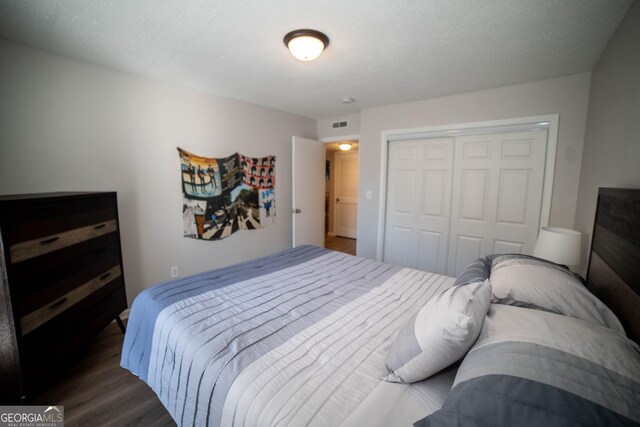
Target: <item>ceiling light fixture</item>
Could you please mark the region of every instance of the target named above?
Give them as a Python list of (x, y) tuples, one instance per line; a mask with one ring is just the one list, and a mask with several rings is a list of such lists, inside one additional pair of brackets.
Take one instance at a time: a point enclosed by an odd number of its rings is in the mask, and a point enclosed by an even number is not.
[(324, 33), (310, 29), (300, 29), (289, 32), (285, 35), (283, 41), (293, 56), (298, 59), (304, 61), (310, 61), (317, 58), (329, 44), (329, 39)]
[(352, 144), (350, 143), (346, 143), (340, 143), (339, 146), (340, 150), (344, 151), (348, 151), (352, 148)]

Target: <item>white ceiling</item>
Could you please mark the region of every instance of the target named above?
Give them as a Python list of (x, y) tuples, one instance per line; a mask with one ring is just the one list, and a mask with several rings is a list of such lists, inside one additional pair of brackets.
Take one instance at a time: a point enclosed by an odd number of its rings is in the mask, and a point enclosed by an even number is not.
[[(317, 119), (354, 113), (364, 108), (436, 97), (562, 76), (591, 70), (632, 2), (628, 0), (230, 0), (223, 1), (205, 0), (0, 0), (0, 37), (30, 46), (97, 64), (171, 82)], [(294, 60), (281, 41), (287, 32), (299, 28), (311, 28), (326, 32), (331, 44), (318, 60), (307, 63)], [(357, 102), (345, 105), (341, 103), (342, 97), (353, 97)]]

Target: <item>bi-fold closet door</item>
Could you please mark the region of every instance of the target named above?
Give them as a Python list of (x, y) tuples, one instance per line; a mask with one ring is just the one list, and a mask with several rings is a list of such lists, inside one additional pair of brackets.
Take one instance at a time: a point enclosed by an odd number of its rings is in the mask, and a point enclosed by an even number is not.
[(454, 276), (476, 258), (493, 253), (531, 253), (536, 240), (540, 221), (548, 131), (536, 131), (500, 133), (389, 142), (385, 228), (383, 261), (405, 266)]

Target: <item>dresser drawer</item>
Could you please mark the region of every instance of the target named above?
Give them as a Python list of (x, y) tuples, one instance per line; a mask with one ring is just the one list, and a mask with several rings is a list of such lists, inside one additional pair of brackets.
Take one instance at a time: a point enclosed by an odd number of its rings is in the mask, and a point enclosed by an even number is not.
[(34, 239), (12, 244), (10, 243), (9, 249), (11, 262), (14, 264), (39, 256), (82, 242), (113, 232), (117, 230), (117, 223), (115, 218), (107, 221), (95, 223), (88, 225), (64, 231), (54, 234), (45, 235)]
[[(113, 319), (126, 308), (126, 297), (121, 277), (111, 281), (91, 295), (86, 298), (82, 303), (74, 305), (39, 328), (37, 328), (30, 333), (22, 336), (22, 346), (30, 354), (39, 348), (48, 352), (61, 346), (52, 344), (68, 342), (80, 331), (85, 329), (97, 319), (108, 318)], [(61, 350), (66, 352), (66, 348)]]
[(38, 228), (51, 225), (52, 220), (61, 219), (68, 220), (88, 212), (111, 211), (117, 206), (117, 201), (115, 193), (103, 193), (99, 195), (88, 195), (86, 196), (76, 195), (72, 197), (48, 197), (25, 200), (18, 199), (6, 201), (4, 206), (5, 208), (2, 214), (2, 222), (9, 225), (12, 232), (22, 224), (29, 223)]
[(46, 383), (43, 378), (51, 379), (65, 374), (64, 366), (72, 362), (82, 354), (82, 349), (93, 336), (107, 325), (120, 313), (126, 308), (126, 299), (124, 287), (115, 281), (88, 298), (88, 304), (76, 306), (24, 337), (22, 346), (23, 352), (22, 367), (24, 384), (28, 390), (38, 390)]
[[(52, 239), (61, 233), (85, 227), (96, 226), (111, 220), (117, 220), (117, 199), (115, 193), (103, 193), (98, 195), (67, 197), (38, 198), (31, 200), (10, 200), (5, 202), (0, 217), (3, 224), (3, 236), (5, 248), (23, 242), (34, 241), (35, 246), (48, 246), (47, 240)], [(58, 239), (70, 237), (66, 234)], [(51, 244), (56, 240), (50, 240)], [(42, 245), (39, 241), (45, 241)]]
[(123, 274), (119, 265), (116, 265), (102, 272), (85, 283), (47, 304), (21, 317), (20, 322), (22, 335), (26, 335), (67, 310), (71, 307), (82, 302), (86, 298), (94, 294), (101, 289), (120, 277)]
[(22, 317), (44, 306), (51, 305), (71, 292), (83, 286), (87, 283), (96, 278), (101, 276), (114, 267), (120, 265), (118, 257), (106, 258), (100, 261), (77, 270), (57, 282), (52, 282), (47, 286), (27, 294), (19, 294), (16, 299), (14, 307), (16, 317)]
[(58, 295), (52, 295), (49, 300), (67, 292), (85, 282), (87, 278), (82, 276), (86, 271), (95, 268), (100, 268), (106, 261), (108, 266), (120, 262), (120, 248), (117, 233), (111, 233), (106, 235), (53, 252), (12, 265), (11, 272), (13, 279), (12, 293), (15, 301), (22, 304), (31, 302), (36, 295), (44, 293), (51, 287), (60, 287)]

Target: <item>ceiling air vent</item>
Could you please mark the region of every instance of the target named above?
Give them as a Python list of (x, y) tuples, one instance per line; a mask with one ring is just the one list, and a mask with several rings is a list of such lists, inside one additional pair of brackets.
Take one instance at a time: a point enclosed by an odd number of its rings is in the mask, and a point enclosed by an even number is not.
[(334, 121), (336, 122), (332, 122), (332, 127), (333, 129), (344, 128), (348, 127), (348, 121)]

